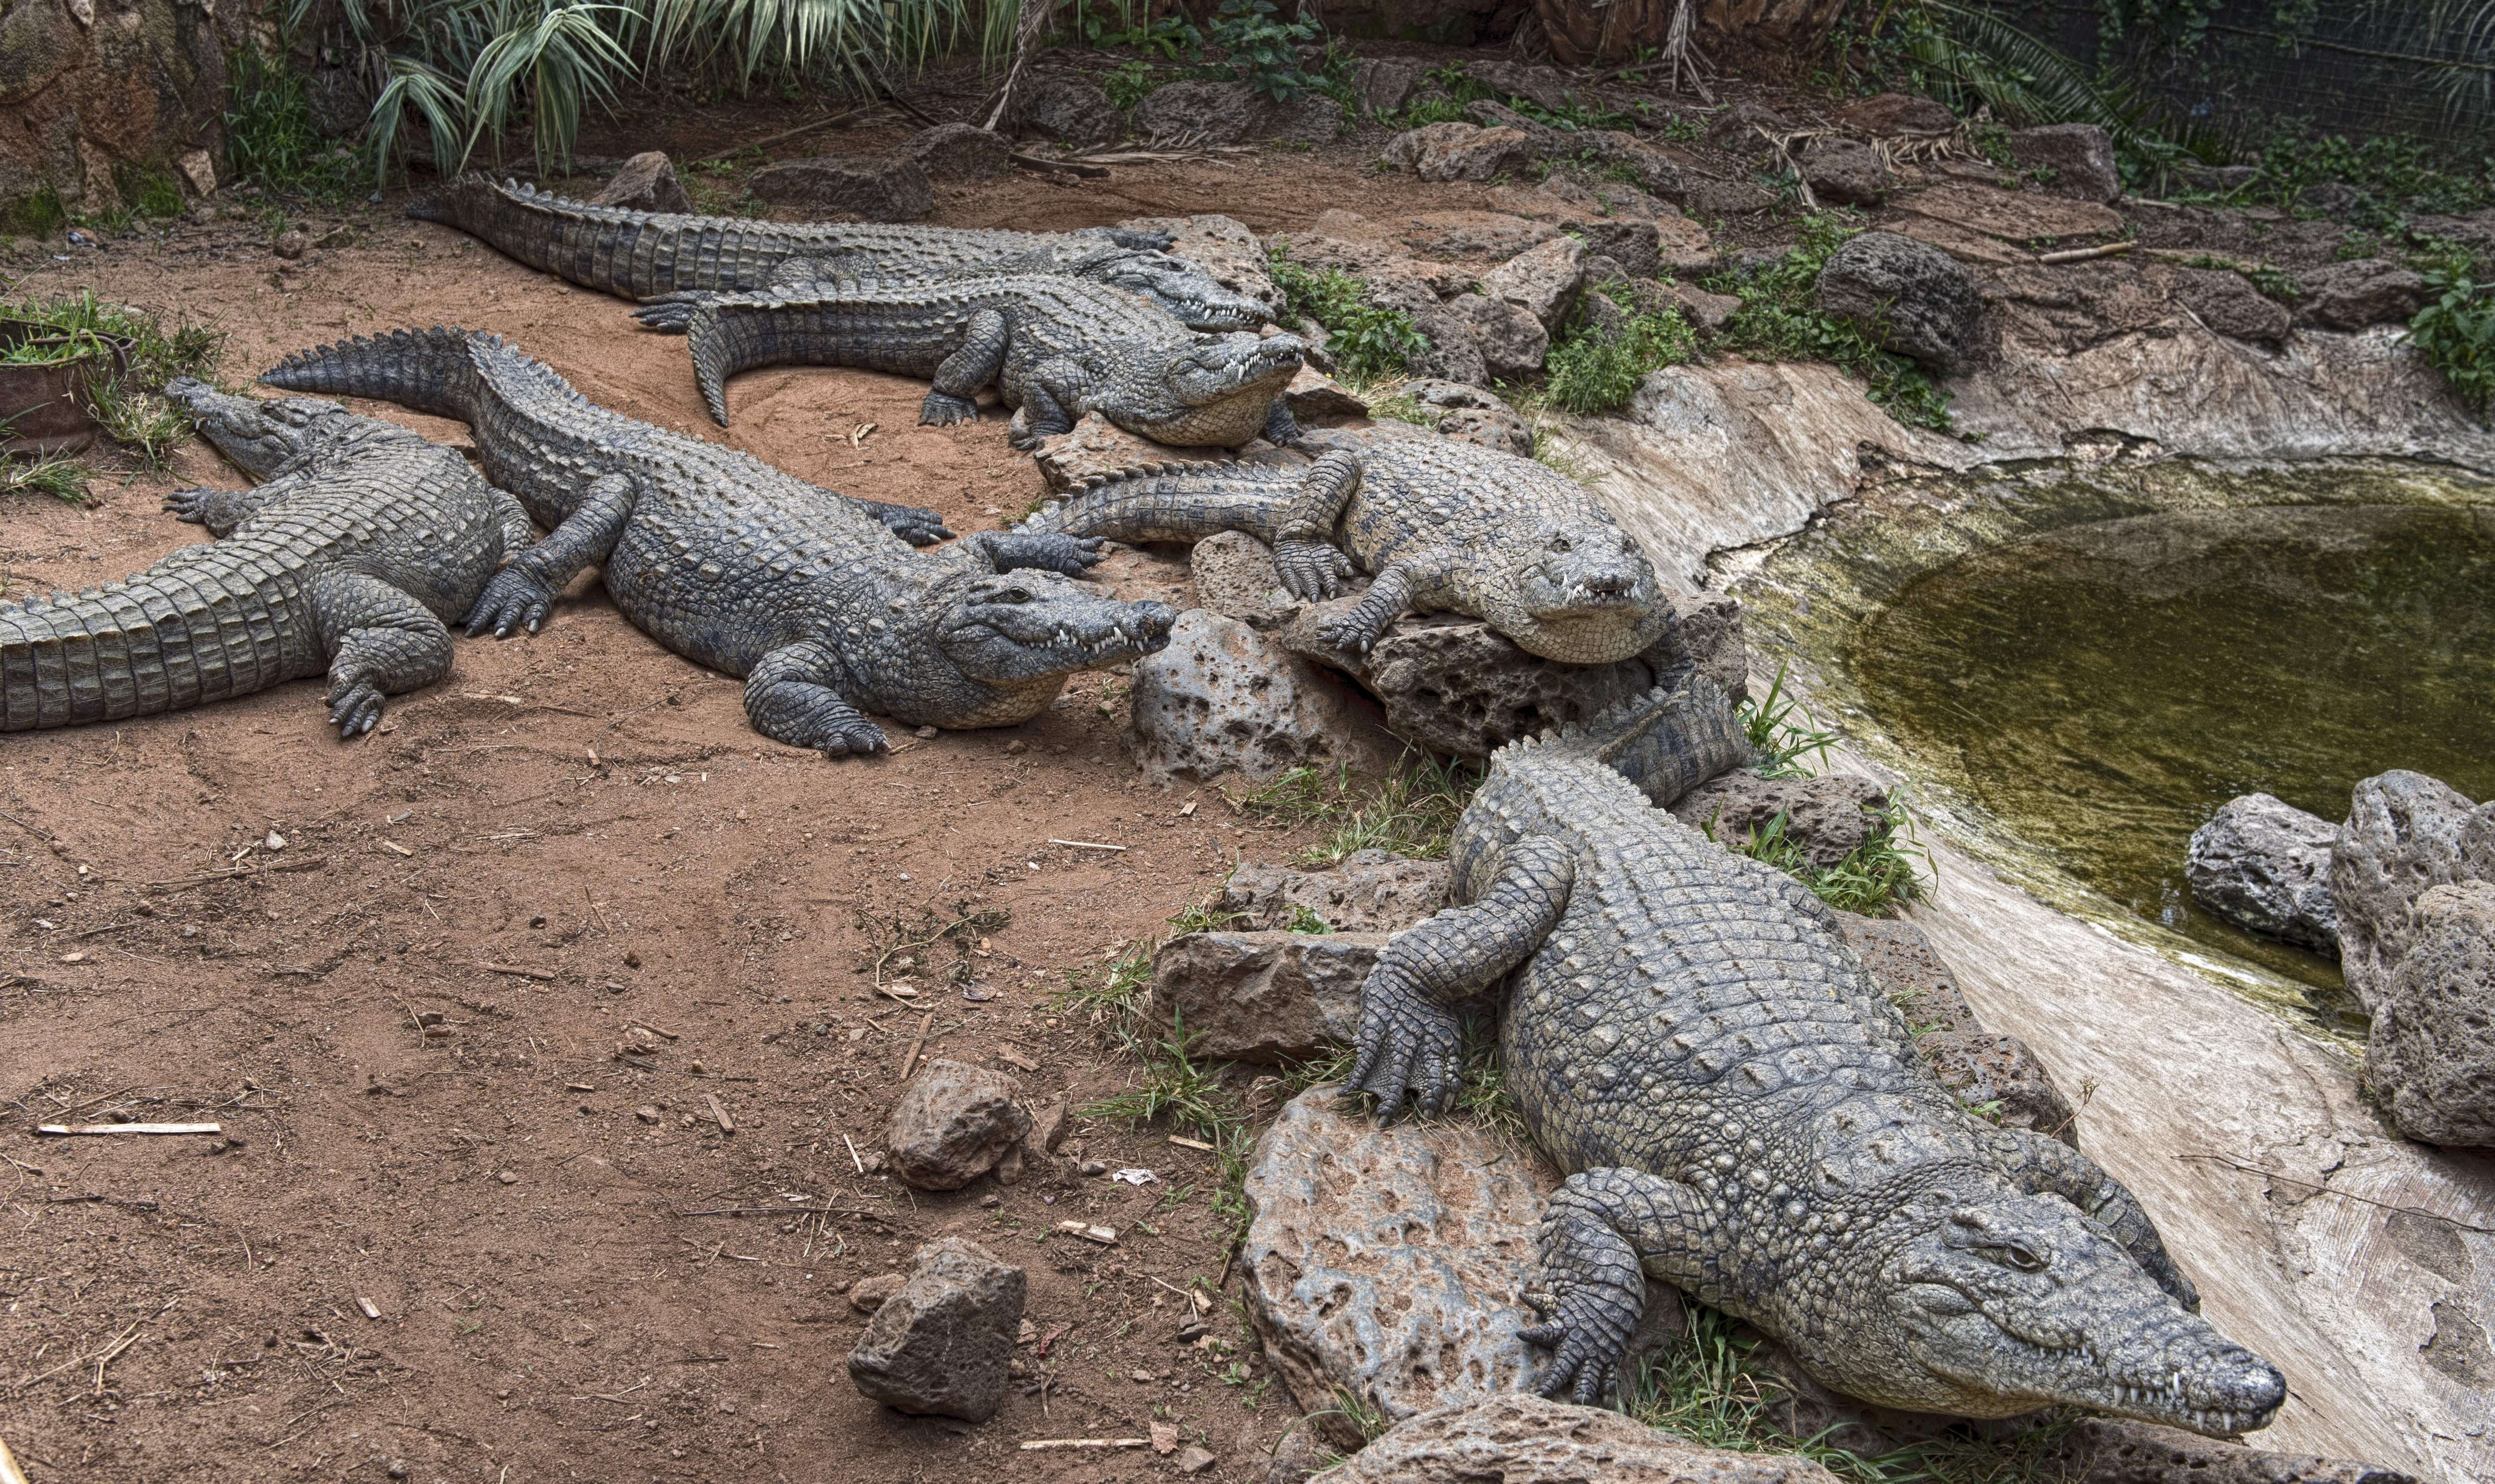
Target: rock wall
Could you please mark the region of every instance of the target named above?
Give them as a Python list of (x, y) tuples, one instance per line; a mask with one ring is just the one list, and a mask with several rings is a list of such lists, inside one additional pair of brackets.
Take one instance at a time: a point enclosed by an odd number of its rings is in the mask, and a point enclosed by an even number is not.
[(20, 230), (46, 227), (62, 213), (111, 209), (143, 188), (149, 177), (173, 176), (187, 193), (199, 189), (196, 171), (222, 166), (226, 63), (210, 0), (10, 0), (0, 18), (0, 223)]

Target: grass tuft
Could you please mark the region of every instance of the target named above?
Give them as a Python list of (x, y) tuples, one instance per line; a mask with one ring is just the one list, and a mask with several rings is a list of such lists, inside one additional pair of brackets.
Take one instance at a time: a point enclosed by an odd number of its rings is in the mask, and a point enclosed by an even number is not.
[(1581, 307), (1575, 321), (1547, 357), (1550, 401), (1578, 415), (1610, 412), (1625, 406), (1647, 376), (1657, 369), (1689, 362), (1696, 354), (1695, 333), (1676, 310), (1632, 315), (1617, 326), (1601, 330), (1588, 323)]
[(307, 78), (287, 62), (282, 35), (273, 57), (249, 44), (229, 52), (229, 107), (225, 117), (230, 167), (234, 176), (281, 194), (322, 201), (339, 201), (354, 191), (360, 171), (351, 145), (323, 136), (314, 116)]
[(1812, 777), (1818, 770), (1805, 759), (1824, 763), (1829, 749), (1838, 740), (1834, 733), (1816, 728), (1797, 698), (1786, 692), (1787, 667), (1781, 662), (1766, 695), (1755, 700), (1743, 696), (1736, 712), (1756, 758), (1750, 770), (1769, 779)]
[(1365, 792), (1355, 790), (1348, 768), (1340, 764), (1332, 772), (1309, 764), (1283, 772), (1251, 792), (1229, 800), (1240, 813), (1292, 825), (1317, 825), (1328, 830), (1325, 838), (1300, 853), (1299, 864), (1328, 866), (1362, 849), (1379, 849), (1417, 859), (1443, 859), (1448, 852), (1455, 825), (1480, 777), (1461, 762), (1442, 762), (1417, 755), (1395, 773)]
[(1291, 259), (1285, 247), (1276, 246), (1269, 254), (1269, 270), (1285, 296), (1285, 324), (1307, 318), (1327, 331), (1326, 351), (1333, 358), (1339, 377), (1355, 386), (1402, 375), (1410, 359), (1427, 351), (1430, 343), (1404, 312), (1381, 308), (1369, 301), (1367, 282), (1335, 269), (1313, 270)]
[(1951, 428), (1948, 394), (1909, 358), (1883, 349), (1858, 325), (1824, 315), (1816, 306), (1814, 288), (1820, 271), (1838, 247), (1864, 228), (1851, 213), (1831, 210), (1803, 218), (1801, 242), (1776, 262), (1754, 270), (1720, 273), (1703, 282), (1709, 290), (1740, 297), (1742, 307), (1729, 318), (1718, 340), (1726, 348), (1770, 359), (1825, 361), (1864, 381), (1868, 397), (1901, 423), (1945, 432)]
[(87, 358), (108, 366), (112, 342), (126, 344), (127, 369), (121, 376), (96, 379), (89, 387), (87, 411), (107, 437), (137, 454), (154, 469), (193, 429), (189, 416), (161, 396), (163, 384), (176, 376), (211, 377), (222, 350), (224, 331), (186, 322), (169, 328), (155, 316), (99, 300), (90, 289), (73, 294), (0, 303), (0, 315), (43, 326), (43, 332), (26, 338), (8, 352), (7, 361), (17, 364), (64, 364)]
[(80, 504), (86, 500), (91, 472), (76, 459), (59, 454), (22, 462), (14, 458), (0, 464), (0, 495), (26, 493), (46, 495), (71, 504)]

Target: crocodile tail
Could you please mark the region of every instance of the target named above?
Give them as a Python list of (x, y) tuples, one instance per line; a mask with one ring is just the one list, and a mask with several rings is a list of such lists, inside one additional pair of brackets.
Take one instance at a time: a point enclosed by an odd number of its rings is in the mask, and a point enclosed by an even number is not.
[(499, 337), (449, 327), (437, 326), (353, 339), (290, 355), (261, 378), (262, 383), (292, 391), (368, 397), (390, 402), (419, 411), (473, 422), (484, 386), (476, 361), (480, 350), (501, 346)]
[(410, 216), (457, 227), (526, 265), (601, 291), (638, 300), (675, 291), (727, 291), (759, 288), (767, 284), (803, 230), (737, 218), (645, 212), (567, 198), (513, 181), (469, 175), (407, 210)]
[(185, 561), (178, 557), (126, 582), (0, 608), (0, 733), (111, 721), (161, 712), (246, 694), (295, 677), (305, 656), (320, 654), (314, 637), (301, 632), (302, 616), (267, 600), (260, 585), (269, 577), (232, 561)]
[(1243, 531), (1272, 545), (1278, 537), (1305, 474), (1301, 471), (1223, 461), (1150, 463), (1088, 476), (1080, 487), (1068, 492), (1055, 511), (1053, 528), (1070, 535), (1102, 537), (1126, 542), (1193, 542), (1226, 530)]
[(1754, 754), (1732, 700), (1715, 681), (1693, 670), (1605, 711), (1586, 722), (1510, 746), (1540, 748), (1563, 755), (1586, 756), (1618, 772), (1658, 806), (1668, 806), (1696, 786), (1750, 761)]

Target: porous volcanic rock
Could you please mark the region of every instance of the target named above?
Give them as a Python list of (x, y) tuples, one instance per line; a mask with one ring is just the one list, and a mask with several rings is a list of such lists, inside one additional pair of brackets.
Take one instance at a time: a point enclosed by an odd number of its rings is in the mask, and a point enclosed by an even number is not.
[(885, 1148), (897, 1175), (906, 1183), (922, 1190), (956, 1190), (1008, 1161), (1019, 1169), (1018, 1148), (1032, 1125), (1018, 1083), (1003, 1073), (940, 1058), (928, 1061), (894, 1104), (885, 1134)]
[(2348, 986), (2370, 1010), (2406, 946), (2409, 905), (2431, 888), (2475, 878), (2495, 878), (2495, 803), (2482, 809), (2436, 778), (2397, 769), (2360, 781), (2353, 790), (2350, 812), (2331, 847), (2328, 887)]
[(1771, 779), (1738, 770), (1694, 787), (1669, 807), (1683, 824), (1710, 830), (1716, 840), (1732, 846), (1768, 831), (1777, 816), (1784, 816), (1784, 837), (1800, 848), (1808, 863), (1822, 869), (1833, 866), (1883, 831), (1882, 812), (1889, 806), (1886, 791), (1867, 777), (1831, 773), (1811, 777)]
[(1381, 159), (1409, 169), (1423, 182), (1489, 181), (1496, 177), (1521, 174), (1541, 157), (1538, 142), (1522, 131), (1504, 128), (1485, 129), (1473, 124), (1450, 121), (1430, 125), (1396, 136), (1382, 150)]
[(2296, 322), (2332, 330), (2353, 331), (2383, 323), (2405, 323), (2422, 306), (2428, 293), (2424, 278), (2417, 272), (2388, 258), (2368, 258), (2333, 263), (2298, 274), (2302, 293), (2295, 310)]
[(2261, 792), (2233, 799), (2191, 834), (2186, 861), (2186, 877), (2195, 898), (2210, 911), (2252, 930), (2333, 955), (2338, 953), (2336, 923), (2329, 893), (2331, 856), (2340, 827)]
[(782, 162), (761, 168), (750, 180), (748, 190), (759, 200), (834, 215), (848, 215), (875, 222), (912, 222), (931, 213), (934, 202), (926, 172), (914, 161), (904, 158), (834, 155)]
[(1171, 1033), (1183, 1026), (1194, 1057), (1268, 1064), (1309, 1061), (1349, 1041), (1357, 1026), (1360, 990), (1388, 938), (1382, 933), (1302, 933), (1287, 931), (1212, 931), (1181, 935), (1162, 944), (1155, 953), (1148, 1014), (1155, 1026)]
[(1890, 173), (1877, 152), (1862, 141), (1830, 136), (1813, 141), (1798, 162), (1803, 179), (1823, 204), (1876, 206), (1885, 198), (1891, 180)]
[(904, 1412), (950, 1416), (984, 1423), (1001, 1408), (1012, 1352), (1028, 1295), (1025, 1270), (1006, 1264), (979, 1245), (960, 1237), (942, 1237), (919, 1248), (910, 1279), (878, 1309), (847, 1357), (848, 1374), (861, 1393)]
[(2461, 1147), (2495, 1147), (2495, 881), (2474, 880), (2430, 888), (2409, 904), (2402, 954), (2374, 997), (2365, 1070), (2368, 1086), (2388, 1098), (2394, 1121), (2404, 1135), (2432, 1144)]
[(1617, 1411), (1547, 1400), (1529, 1393), (1511, 1393), (1435, 1408), (1399, 1423), (1340, 1465), (1313, 1478), (1327, 1484), (1834, 1484), (1833, 1476), (1819, 1465), (1796, 1456), (1732, 1452), (1706, 1447), (1638, 1422)]
[(1270, 547), (1242, 531), (1222, 531), (1197, 542), (1189, 552), (1189, 576), (1199, 606), (1260, 630), (1275, 630), (1286, 625), (1304, 605), (1281, 587)]
[(968, 123), (956, 121), (934, 126), (912, 136), (898, 148), (899, 156), (916, 163), (931, 180), (965, 180), (994, 178), (1009, 170), (1012, 143), (1002, 136)]
[(1364, 59), (1355, 69), (1351, 85), (1363, 114), (1373, 117), (1401, 112), (1419, 88), (1428, 70), (1426, 63), (1410, 58)]
[(1485, 274), (1480, 286), (1483, 295), (1516, 306), (1533, 317), (1547, 333), (1556, 333), (1574, 307), (1585, 281), (1586, 243), (1572, 237), (1559, 235), (1520, 254)]
[(1390, 933), (1413, 926), (1446, 905), (1452, 870), (1446, 862), (1415, 860), (1373, 848), (1357, 851), (1332, 869), (1312, 870), (1242, 863), (1226, 880), (1215, 906), (1217, 913), (1246, 917), (1248, 926), (1262, 929), (1287, 928), (1305, 911), (1339, 932)]
[(2231, 270), (2184, 268), (2175, 273), (2174, 294), (2210, 331), (2230, 338), (2273, 348), (2283, 343), (2294, 322), (2290, 309), (2259, 292), (2239, 274)]
[(590, 198), (592, 204), (657, 213), (692, 213), (694, 209), (666, 154), (661, 151), (645, 151), (630, 157), (616, 175)]
[(1127, 750), (1155, 777), (1208, 780), (1231, 772), (1259, 779), (1306, 762), (1341, 760), (1371, 772), (1391, 764), (1394, 750), (1380, 745), (1371, 720), (1340, 682), (1236, 619), (1198, 609), (1181, 614), (1167, 648), (1134, 663)]
[(1875, 919), (1840, 911), (1833, 914), (1849, 944), (1885, 995), (1897, 1005), (1914, 1035), (1915, 1049), (1941, 1083), (1970, 1108), (1982, 1108), (2005, 1126), (2033, 1129), (2078, 1147), (2077, 1112), (2032, 1050), (2017, 1037), (1986, 1031), (1960, 988), (1955, 974), (1914, 924), (1894, 919)]
[(1419, 378), (1401, 384), (1394, 390), (1412, 399), (1433, 414), (1436, 431), (1450, 438), (1462, 439), (1521, 457), (1531, 457), (1535, 441), (1529, 425), (1498, 395), (1477, 386), (1432, 378)]
[(1013, 109), (1014, 130), (1079, 146), (1101, 143), (1116, 136), (1121, 116), (1100, 88), (1074, 77), (1059, 76), (1032, 78), (1026, 85)]
[(1872, 230), (1849, 240), (1828, 258), (1814, 288), (1818, 306), (1830, 315), (1854, 321), (1884, 346), (1944, 374), (1960, 369), (1974, 354), (1985, 304), (1972, 275), (1945, 252), (1897, 233)]
[(2111, 202), (2121, 196), (2122, 184), (2112, 140), (2106, 129), (2096, 125), (2073, 123), (2048, 125), (2014, 131), (2008, 136), (2008, 147), (2018, 167), (2034, 174), (2047, 192), (2093, 202)]
[(2277, 1452), (2134, 1420), (2091, 1417), (2081, 1419), (2053, 1450), (2052, 1461), (2065, 1484), (2419, 1484), (2414, 1476), (2398, 1469), (2320, 1456)]
[(1134, 132), (1151, 140), (1174, 140), (1182, 137), (1207, 144), (1231, 144), (1247, 138), (1259, 123), (1264, 104), (1246, 82), (1188, 79), (1163, 84), (1140, 101), (1131, 113)]
[[(1489, 377), (1507, 380), (1539, 371), (1550, 348), (1550, 332), (1529, 309), (1487, 294), (1463, 294), (1442, 304), (1433, 319), (1450, 320), (1462, 325)], [(1447, 375), (1446, 379), (1463, 379)]]

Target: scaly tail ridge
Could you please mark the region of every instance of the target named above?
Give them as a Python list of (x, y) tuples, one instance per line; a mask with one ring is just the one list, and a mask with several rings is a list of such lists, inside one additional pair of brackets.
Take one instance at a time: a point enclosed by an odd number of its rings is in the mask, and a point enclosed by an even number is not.
[(1226, 530), (1241, 530), (1270, 545), (1278, 539), (1306, 471), (1222, 461), (1198, 463), (1155, 463), (1092, 476), (1041, 516), (1053, 530), (1074, 536), (1096, 536), (1129, 543), (1150, 541), (1193, 542)]
[(258, 589), (264, 575), (212, 561), (157, 570), (121, 583), (0, 608), (0, 733), (112, 721), (182, 709), (245, 694), (293, 679), (319, 646), (299, 629), (299, 618), (271, 605)]
[(264, 384), (293, 391), (375, 398), (432, 414), (473, 422), (484, 385), (477, 364), (478, 353), (502, 347), (500, 337), (438, 326), (419, 330), (396, 330), (381, 336), (360, 337), (291, 355), (260, 378)]

